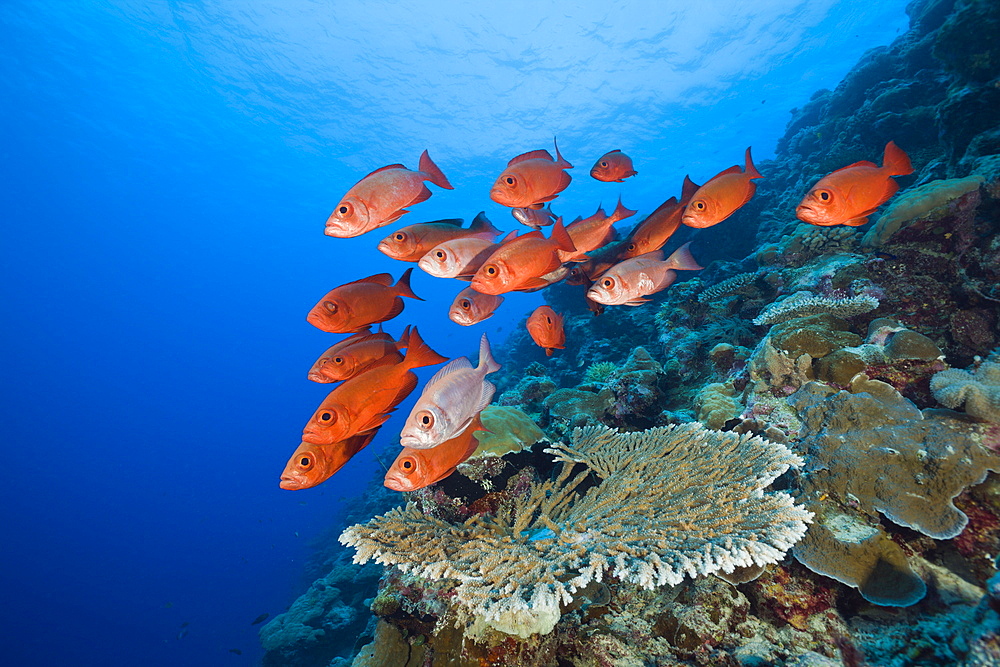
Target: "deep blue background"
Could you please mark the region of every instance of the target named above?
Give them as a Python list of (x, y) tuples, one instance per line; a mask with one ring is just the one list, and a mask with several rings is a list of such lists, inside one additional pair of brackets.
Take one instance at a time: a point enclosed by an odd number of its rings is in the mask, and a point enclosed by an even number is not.
[[(355, 88), (325, 90), (308, 65), (281, 60), (281, 41), (266, 42), (268, 11), (249, 24), (228, 24), (216, 15), (230, 3), (5, 3), (0, 8), (0, 186), (3, 388), (0, 576), (3, 588), (0, 621), (5, 665), (247, 665), (260, 655), (252, 619), (262, 612), (281, 613), (297, 592), (308, 540), (321, 533), (343, 497), (357, 495), (378, 468), (368, 451), (318, 489), (293, 493), (278, 489), (278, 477), (308, 416), (329, 389), (305, 381), (305, 370), (336, 337), (315, 330), (303, 320), (308, 309), (331, 287), (383, 270), (398, 276), (405, 267), (374, 249), (391, 227), (351, 241), (323, 237), (323, 222), (336, 201), (364, 172), (395, 161), (415, 169), (419, 151), (426, 147), (456, 187), (454, 193), (438, 189), (403, 222), (460, 216), (470, 219), (482, 208), (505, 230), (516, 226), (508, 212), (487, 200), (488, 187), (512, 152), (547, 147), (558, 132), (564, 154), (575, 163), (574, 184), (559, 203), (570, 218), (623, 195), (626, 205), (646, 213), (675, 191), (687, 170), (699, 182), (742, 158), (744, 145), (753, 140), (758, 159), (769, 156), (793, 105), (802, 105), (819, 85), (833, 86), (867, 46), (889, 42), (906, 20), (898, 2), (873, 11), (860, 1), (834, 4), (807, 33), (810, 40), (769, 60), (763, 48), (746, 80), (726, 81), (724, 95), (701, 91), (697, 62), (691, 65), (692, 98), (641, 102), (664, 115), (634, 114), (635, 100), (610, 99), (603, 124), (588, 125), (578, 112), (559, 112), (559, 89), (537, 104), (537, 117), (510, 119), (504, 112), (512, 94), (485, 77), (478, 88), (450, 92), (495, 107), (496, 118), (477, 118), (477, 141), (498, 145), (497, 154), (483, 154), (461, 135), (471, 129), (450, 119), (460, 105), (444, 97), (446, 73), (434, 72), (399, 95), (400, 106), (426, 95), (426, 117)], [(540, 298), (515, 294), (487, 324), (464, 330), (446, 319), (447, 306), (462, 285), (416, 272), (412, 287), (426, 302), (408, 301), (403, 315), (386, 326), (392, 334), (415, 322), (433, 348), (448, 356), (473, 355), (483, 330), (498, 344)], [(585, 173), (596, 157), (615, 147), (634, 154), (640, 176), (623, 185), (595, 184)], [(630, 58), (623, 60), (652, 81), (666, 63)], [(376, 439), (376, 448), (396, 436), (409, 402)], [(390, 66), (371, 80), (379, 91), (393, 85)], [(227, 77), (244, 66), (256, 89)], [(424, 35), (448, 32), (448, 26), (409, 26)], [(543, 69), (522, 75), (545, 82), (557, 76)], [(222, 59), (203, 45), (229, 43)], [(254, 48), (272, 52), (275, 60), (261, 64)], [(525, 38), (558, 49), (535, 32)], [(602, 75), (600, 57), (587, 70)], [(762, 112), (762, 90), (773, 94)], [(328, 39), (337, 40), (334, 15)]]

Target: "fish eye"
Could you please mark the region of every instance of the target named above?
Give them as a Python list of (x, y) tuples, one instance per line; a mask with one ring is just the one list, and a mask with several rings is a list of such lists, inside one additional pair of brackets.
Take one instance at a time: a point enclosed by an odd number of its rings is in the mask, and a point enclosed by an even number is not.
[(463, 299), (460, 303), (460, 306), (464, 309), (469, 309), (471, 306), (471, 301), (467, 299)]
[(337, 213), (343, 216), (348, 215), (351, 211), (351, 207), (347, 204), (342, 203), (337, 209)]
[(323, 306), (331, 313), (335, 314), (338, 309), (337, 305), (333, 302), (329, 301), (324, 301)]
[(344, 362), (344, 358), (340, 356), (333, 358), (334, 363), (339, 364), (343, 364)]
[(405, 240), (405, 234), (401, 233), (397, 233), (393, 236), (395, 240), (401, 242)]
[(320, 414), (320, 419), (325, 422), (330, 422), (334, 421), (334, 416), (332, 412), (328, 411), (324, 411), (324, 412)]
[(830, 192), (826, 190), (820, 190), (818, 193), (819, 198), (823, 201), (829, 201), (831, 197)]
[(607, 167), (608, 165), (607, 161), (601, 161), (600, 164), (601, 167)]
[(489, 265), (485, 268), (485, 272), (489, 275), (492, 276), (496, 275), (497, 271), (497, 268), (493, 265)]
[(635, 243), (630, 243), (627, 247), (627, 251), (631, 251), (629, 252), (636, 250), (637, 247)]
[(695, 202), (694, 201), (694, 206), (697, 210), (701, 211), (705, 209), (705, 204), (703, 201), (699, 200)]
[(602, 286), (608, 289), (612, 288), (614, 285), (614, 280), (611, 278), (606, 278), (602, 280)]
[(400, 466), (405, 473), (409, 473), (414, 471), (415, 467), (415, 462), (411, 457), (407, 457), (400, 461)]
[(435, 255), (438, 259), (443, 260), (446, 256), (444, 252), (440, 250), (438, 250), (435, 254)]
[(546, 322), (550, 325), (552, 324), (552, 322), (551, 318), (547, 316), (546, 318)]
[(298, 466), (303, 469), (307, 470), (312, 467), (313, 461), (311, 457), (304, 454), (298, 461)]
[(433, 414), (425, 410), (418, 413), (418, 426), (423, 429), (427, 429), (431, 428), (434, 424), (434, 418)]
[(511, 186), (515, 185), (516, 181), (516, 179), (512, 176), (507, 176), (504, 180), (507, 185)]

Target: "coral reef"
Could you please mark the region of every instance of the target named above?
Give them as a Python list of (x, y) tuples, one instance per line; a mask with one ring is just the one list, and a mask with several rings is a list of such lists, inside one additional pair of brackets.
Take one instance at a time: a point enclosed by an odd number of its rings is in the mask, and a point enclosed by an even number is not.
[(969, 415), (984, 421), (1000, 423), (1000, 349), (970, 371), (956, 369), (944, 370), (931, 377), (930, 387), (936, 399), (942, 404), (950, 408), (956, 408), (964, 404), (965, 410)]
[[(572, 446), (558, 444), (548, 451), (565, 464), (556, 479), (532, 486), (529, 496), (494, 516), (478, 515), (457, 526), (427, 517), (412, 504), (346, 530), (340, 540), (358, 550), (355, 561), (395, 565), (429, 579), (455, 579), (456, 618), (475, 636), (487, 627), (523, 638), (552, 631), (561, 616), (560, 605), (572, 603), (574, 594), (607, 574), (645, 588), (678, 584), (685, 578), (778, 561), (804, 532), (810, 516), (783, 493), (765, 492), (765, 487), (789, 468), (802, 462), (784, 447), (753, 436), (708, 431), (696, 423), (624, 435), (602, 427), (576, 431)], [(601, 481), (581, 495), (578, 489), (594, 473)], [(584, 469), (574, 474), (575, 463), (583, 463)]]
[(806, 291), (799, 291), (783, 300), (770, 305), (753, 321), (758, 325), (769, 325), (789, 318), (822, 313), (831, 314), (842, 318), (868, 312), (878, 307), (879, 303), (878, 299), (869, 295), (859, 295), (841, 298), (819, 296), (813, 295)]

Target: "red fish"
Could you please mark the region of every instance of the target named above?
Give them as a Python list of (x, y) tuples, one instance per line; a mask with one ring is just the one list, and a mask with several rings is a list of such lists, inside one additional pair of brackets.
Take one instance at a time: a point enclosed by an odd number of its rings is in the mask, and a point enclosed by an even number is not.
[(554, 349), (564, 349), (565, 341), (565, 332), (563, 326), (563, 317), (548, 306), (540, 306), (529, 316), (526, 325), (529, 334), (536, 345), (545, 349), (547, 356), (552, 356)]
[(420, 156), (419, 171), (408, 170), (401, 164), (392, 164), (373, 171), (362, 179), (349, 190), (326, 221), (325, 235), (342, 238), (355, 237), (373, 229), (392, 223), (409, 211), (405, 208), (424, 201), (432, 195), (423, 181), (429, 181), (442, 188), (453, 189), (450, 183), (425, 150)]
[(343, 441), (328, 445), (317, 445), (306, 442), (302, 442), (288, 461), (281, 476), (280, 488), (288, 490), (299, 490), (313, 487), (327, 480), (340, 469), (356, 454), (370, 443), (378, 429), (352, 436)]
[(691, 200), (685, 208), (682, 218), (682, 223), (695, 228), (704, 228), (712, 226), (724, 220), (749, 201), (755, 192), (756, 187), (752, 180), (762, 178), (752, 162), (751, 150), (748, 146), (745, 155), (746, 167), (742, 170), (737, 164), (719, 173), (699, 188), (693, 195)]
[(590, 171), (590, 175), (597, 180), (605, 182), (623, 182), (625, 178), (636, 175), (638, 172), (634, 170), (632, 160), (618, 149), (605, 153), (601, 158), (599, 158)]
[(551, 154), (545, 150), (538, 150), (525, 153), (511, 159), (506, 168), (493, 185), (490, 194), (491, 199), (502, 205), (514, 208), (532, 207), (540, 208), (542, 203), (555, 199), (571, 182), (571, 176), (564, 170), (573, 168), (561, 155), (556, 143), (555, 147), (557, 159), (553, 160)]
[(394, 365), (376, 367), (347, 380), (331, 391), (318, 408), (303, 430), (302, 441), (319, 445), (326, 445), (345, 440), (352, 436), (381, 426), (388, 418), (397, 405), (411, 393), (417, 384), (417, 378), (411, 369), (441, 363), (447, 359), (432, 350), (419, 336), (417, 329), (412, 328), (409, 338), (409, 346), (402, 362)]
[(471, 326), (491, 317), (505, 298), (499, 296), (482, 294), (469, 287), (458, 293), (449, 310), (449, 319), (462, 326)]
[(492, 239), (500, 233), (485, 216), (484, 212), (480, 212), (468, 228), (463, 228), (461, 219), (440, 220), (435, 222), (414, 224), (400, 229), (382, 240), (377, 248), (389, 257), (402, 261), (417, 262), (430, 250), (441, 243), (462, 238)]
[(428, 274), (436, 277), (469, 279), (478, 269), (500, 246), (504, 241), (494, 244), (491, 240), (476, 238), (461, 238), (445, 242), (434, 247), (419, 260), (418, 266)]
[(404, 307), (401, 296), (422, 300), (414, 294), (409, 284), (412, 268), (405, 271), (397, 283), (393, 286), (391, 274), (386, 273), (378, 274), (334, 288), (329, 292), (312, 308), (307, 316), (307, 322), (324, 331), (332, 333), (353, 333), (362, 331), (372, 324), (392, 319), (401, 313)]
[(476, 450), (479, 443), (474, 433), (486, 431), (478, 414), (469, 426), (460, 434), (430, 449), (415, 449), (405, 446), (385, 475), (384, 485), (388, 488), (403, 492), (413, 491), (430, 485), (444, 479), (454, 472), (459, 464), (468, 459)]
[(836, 225), (859, 226), (865, 224), (869, 216), (898, 191), (899, 186), (891, 177), (912, 174), (913, 170), (908, 155), (891, 141), (885, 146), (882, 168), (869, 161), (861, 161), (835, 171), (821, 179), (803, 199), (796, 209), (796, 216), (805, 222), (820, 226), (831, 226)]
[(552, 211), (549, 203), (543, 208), (537, 209), (524, 207), (518, 208), (513, 208), (511, 212), (513, 217), (520, 223), (537, 230), (544, 226), (548, 226), (553, 224), (556, 218), (555, 214)]
[(684, 209), (699, 186), (685, 176), (680, 202), (673, 196), (662, 204), (633, 229), (625, 246), (622, 259), (634, 257), (662, 248), (679, 227)]
[(606, 216), (601, 208), (592, 216), (586, 219), (575, 221), (565, 228), (578, 252), (573, 256), (567, 258), (563, 261), (581, 261), (586, 258), (587, 253), (602, 247), (614, 240), (616, 235), (614, 224), (635, 214), (637, 212), (625, 208), (619, 198), (616, 208), (610, 216)]
[(626, 248), (627, 240), (614, 241), (599, 249), (588, 254), (589, 258), (585, 261), (572, 266), (566, 278), (567, 285), (589, 285), (598, 276), (615, 264), (622, 260)]
[(472, 280), (472, 288), (483, 294), (496, 295), (516, 290), (530, 289), (548, 286), (550, 282), (543, 277), (559, 268), (568, 258), (577, 254), (572, 240), (559, 220), (553, 227), (551, 238), (546, 239), (540, 231), (533, 231), (503, 244), (478, 270)]
[(374, 367), (395, 364), (402, 361), (403, 356), (399, 351), (407, 346), (409, 328), (408, 326), (398, 342), (389, 335), (381, 332), (371, 334), (359, 333), (329, 348), (314, 364), (307, 375), (311, 381), (322, 383), (331, 383), (348, 379)]

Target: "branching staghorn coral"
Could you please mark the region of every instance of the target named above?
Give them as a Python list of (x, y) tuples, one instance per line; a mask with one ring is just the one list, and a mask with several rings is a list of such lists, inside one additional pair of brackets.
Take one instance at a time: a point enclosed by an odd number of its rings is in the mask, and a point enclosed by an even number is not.
[(698, 296), (698, 302), (704, 303), (737, 294), (742, 294), (750, 292), (757, 277), (757, 273), (740, 273), (731, 277), (703, 290)]
[(781, 301), (768, 305), (754, 321), (756, 325), (768, 325), (792, 318), (823, 313), (831, 314), (837, 317), (846, 318), (873, 310), (879, 306), (879, 301), (874, 296), (862, 295), (843, 298), (837, 298), (818, 296), (805, 291), (800, 291)]
[[(355, 562), (375, 561), (434, 579), (454, 579), (457, 621), (472, 622), (472, 634), (486, 627), (522, 637), (550, 632), (560, 618), (560, 604), (569, 604), (576, 592), (607, 574), (645, 588), (679, 584), (684, 577), (733, 572), (737, 568), (777, 562), (804, 533), (812, 516), (785, 493), (764, 490), (789, 467), (802, 465), (802, 460), (782, 445), (751, 435), (706, 430), (699, 424), (692, 423), (623, 434), (602, 426), (575, 430), (572, 445), (559, 444), (547, 451), (564, 464), (557, 479), (534, 485), (528, 498), (491, 516), (478, 515), (457, 526), (424, 516), (413, 503), (345, 530), (339, 541), (356, 548)], [(594, 473), (601, 481), (583, 493), (577, 490)]]

